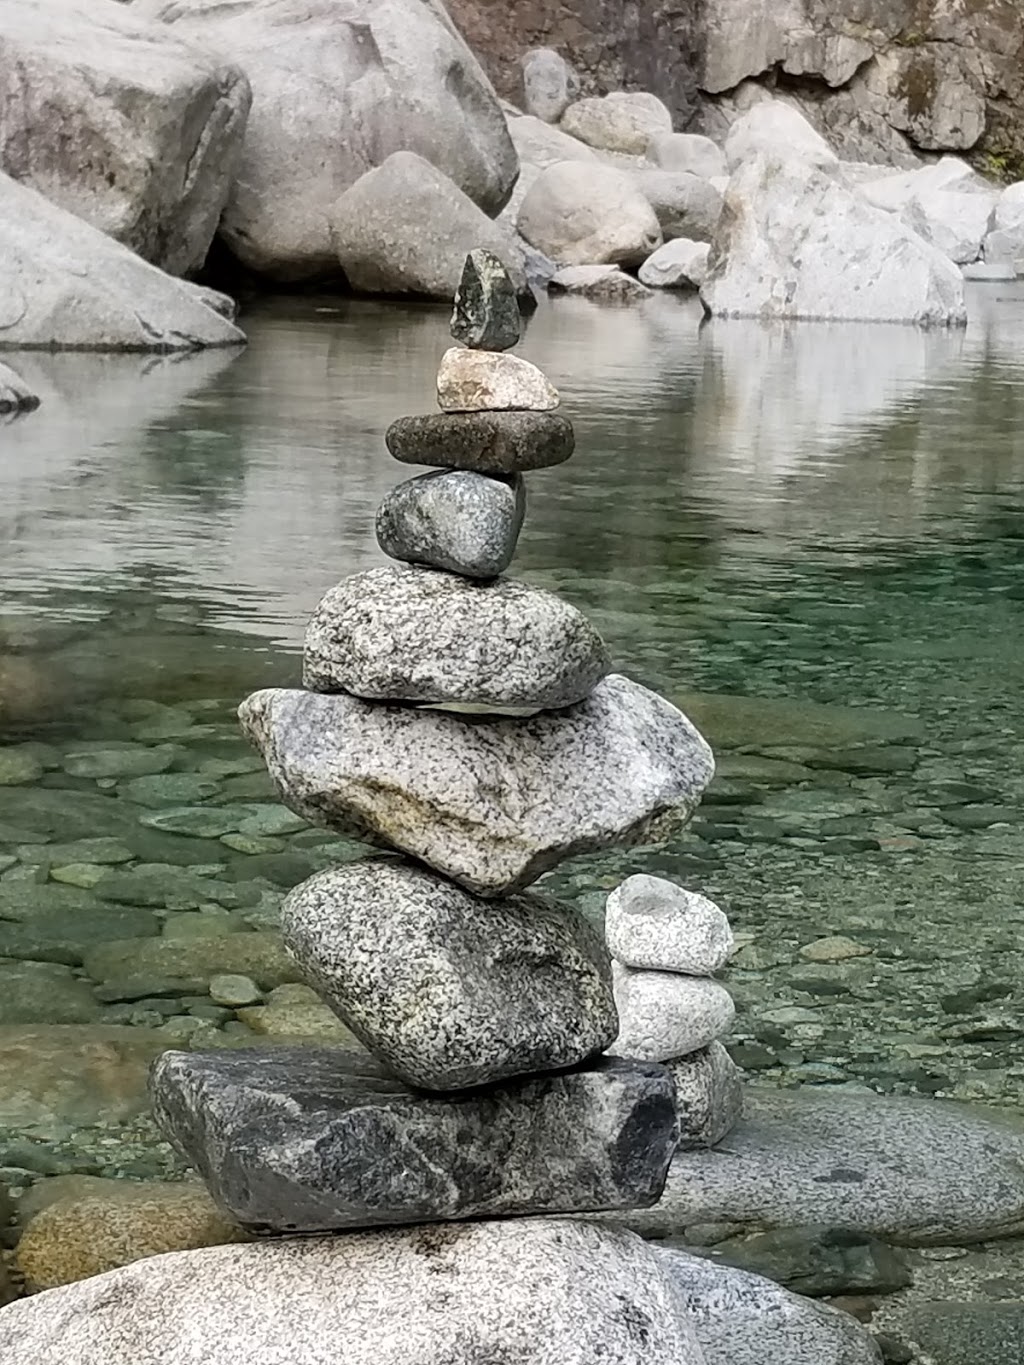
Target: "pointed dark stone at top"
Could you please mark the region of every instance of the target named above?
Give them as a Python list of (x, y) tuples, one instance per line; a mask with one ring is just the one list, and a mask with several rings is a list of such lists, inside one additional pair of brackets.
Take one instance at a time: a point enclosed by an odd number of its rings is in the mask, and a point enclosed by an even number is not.
[(489, 351), (504, 351), (516, 345), (520, 338), (520, 313), (514, 285), (498, 256), (484, 249), (475, 249), (468, 254), (455, 300), (450, 328), (453, 338), (471, 348)]

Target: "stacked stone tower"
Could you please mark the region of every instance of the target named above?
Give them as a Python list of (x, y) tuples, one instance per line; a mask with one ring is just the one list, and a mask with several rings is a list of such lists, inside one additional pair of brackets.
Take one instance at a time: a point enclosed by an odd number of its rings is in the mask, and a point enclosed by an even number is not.
[(567, 460), (574, 448), (573, 427), (555, 411), (559, 396), (538, 368), (509, 353), (520, 337), (514, 287), (497, 258), (476, 251), (468, 258), (451, 326), (458, 345), (443, 355), (438, 378), (439, 413), (398, 420), (386, 436), (396, 460), (435, 467), (388, 494), (376, 517), (379, 543), (396, 564), (351, 576), (325, 595), (306, 631), (302, 690), (261, 690), (242, 704), (242, 725), (263, 754), (284, 801), (306, 819), (378, 846), (382, 854), (322, 872), (291, 892), (282, 911), (284, 939), (311, 984), (360, 1039), (367, 1052), (303, 1048), (165, 1054), (153, 1072), (157, 1117), (224, 1206), (246, 1227), (267, 1233), (311, 1232), (481, 1217), (622, 1209), (656, 1202), (679, 1137), (673, 1077), (658, 1060), (604, 1054), (620, 1032), (607, 946), (573, 909), (527, 889), (565, 857), (639, 841), (690, 816), (714, 770), (710, 749), (684, 716), (665, 700), (613, 671), (604, 643), (583, 615), (556, 596), (501, 576), (513, 556), (525, 509), (523, 473)]

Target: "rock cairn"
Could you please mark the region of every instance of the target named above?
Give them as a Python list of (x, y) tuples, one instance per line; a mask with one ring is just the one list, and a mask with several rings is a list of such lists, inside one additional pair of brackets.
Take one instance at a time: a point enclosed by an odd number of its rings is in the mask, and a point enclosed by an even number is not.
[[(315, 611), (305, 638), (303, 689), (257, 691), (239, 709), (243, 728), (262, 753), (286, 805), (310, 821), (378, 846), (387, 853), (323, 871), (292, 891), (283, 906), (283, 938), (308, 980), (366, 1047), (365, 1053), (319, 1048), (167, 1053), (152, 1075), (155, 1112), (168, 1135), (201, 1172), (215, 1197), (244, 1227), (261, 1232), (320, 1232), (440, 1220), (643, 1207), (658, 1200), (678, 1138), (673, 1077), (660, 1060), (620, 1045), (623, 1056), (602, 1056), (620, 1033), (611, 964), (603, 939), (572, 908), (526, 889), (565, 857), (641, 840), (690, 816), (714, 771), (710, 749), (686, 718), (665, 700), (614, 672), (602, 639), (582, 614), (555, 596), (500, 576), (512, 558), (525, 511), (523, 473), (565, 461), (574, 449), (573, 427), (555, 411), (559, 396), (539, 369), (509, 352), (519, 339), (520, 321), (513, 285), (496, 257), (473, 251), (467, 260), (451, 326), (457, 345), (443, 356), (438, 377), (439, 414), (399, 419), (386, 435), (398, 461), (435, 466), (386, 496), (377, 515), (378, 542), (397, 563), (352, 576), (328, 592)], [(706, 1047), (725, 1017), (720, 1002), (716, 1022), (668, 1049), (672, 1057)]]
[(613, 987), (619, 1022), (619, 1033), (609, 1054), (668, 1064), (676, 1086), (681, 1147), (711, 1147), (721, 1141), (742, 1117), (742, 1084), (740, 1071), (719, 1039), (728, 1031), (736, 1011), (729, 992), (712, 977), (733, 953), (734, 942), (727, 916), (711, 900), (655, 876), (634, 875), (625, 881), (607, 898), (605, 932), (612, 959)]

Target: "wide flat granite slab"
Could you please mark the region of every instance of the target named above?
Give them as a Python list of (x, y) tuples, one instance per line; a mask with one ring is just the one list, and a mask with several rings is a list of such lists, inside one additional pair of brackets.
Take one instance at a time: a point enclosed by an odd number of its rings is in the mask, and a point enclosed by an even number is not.
[(674, 1157), (662, 1199), (649, 1209), (610, 1216), (647, 1236), (661, 1237), (681, 1233), (688, 1225), (723, 1222), (771, 1229), (818, 1224), (867, 1233), (901, 1245), (957, 1244), (1024, 1234), (1024, 1125), (985, 1110), (942, 1101), (882, 1097), (858, 1092), (806, 1088), (793, 1091), (747, 1090), (743, 1119), (714, 1151), (680, 1152)]
[(661, 1192), (678, 1135), (674, 1086), (666, 1067), (604, 1058), (576, 1069), (443, 1096), (414, 1090), (388, 1074), (370, 1057), (329, 1048), (281, 1047), (263, 1050), (164, 1053), (154, 1065), (151, 1087), (155, 1116), (166, 1134), (205, 1179), (215, 1199), (247, 1229), (266, 1232), (310, 1232), (518, 1214), (618, 1209), (653, 1203)]

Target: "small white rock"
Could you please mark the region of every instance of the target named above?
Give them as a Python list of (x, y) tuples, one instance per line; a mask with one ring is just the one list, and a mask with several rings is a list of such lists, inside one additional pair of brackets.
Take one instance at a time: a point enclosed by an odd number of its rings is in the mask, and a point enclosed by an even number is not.
[(604, 97), (589, 97), (569, 105), (562, 116), (562, 125), (565, 131), (596, 148), (633, 155), (643, 155), (652, 137), (672, 132), (672, 117), (666, 106), (654, 95), (644, 92), (614, 92)]
[(508, 353), (496, 353), (453, 347), (444, 354), (438, 371), (437, 388), (439, 406), (446, 412), (513, 410), (551, 411), (559, 406), (558, 392), (539, 368), (526, 360)]
[(640, 268), (639, 277), (642, 284), (657, 289), (696, 290), (702, 286), (707, 276), (710, 245), (705, 242), (697, 242), (684, 238), (677, 238), (666, 243), (655, 251)]
[(213, 977), (210, 982), (209, 991), (211, 1000), (216, 1004), (229, 1008), (238, 1008), (261, 1003), (263, 996), (261, 990), (249, 977), (237, 974), (222, 974)]
[(1016, 268), (1013, 264), (986, 261), (967, 264), (962, 267), (962, 273), (965, 280), (987, 282), (1008, 282), (1015, 281), (1019, 275)]
[(560, 295), (569, 294), (607, 301), (624, 302), (650, 297), (650, 291), (635, 278), (614, 265), (580, 265), (563, 267), (554, 274), (548, 284), (549, 293)]
[(669, 1062), (669, 1068), (675, 1083), (679, 1115), (680, 1147), (684, 1149), (716, 1146), (741, 1120), (743, 1103), (742, 1074), (725, 1047), (719, 1041), (713, 1041), (708, 1047), (686, 1057)]
[(667, 171), (686, 171), (708, 180), (728, 174), (724, 153), (711, 139), (700, 135), (681, 133), (666, 133), (652, 138), (647, 149), (647, 158), (660, 168)]
[(578, 93), (579, 81), (574, 70), (557, 51), (550, 48), (535, 48), (527, 52), (522, 59), (524, 95), (524, 107), (527, 114), (537, 117), (548, 123), (556, 123)]
[(734, 941), (728, 920), (723, 911), (707, 898), (660, 878), (641, 874), (626, 879), (607, 899), (605, 931), (610, 954), (629, 968), (681, 973), (698, 977), (711, 975), (726, 963), (734, 950)]
[(704, 1048), (729, 1029), (735, 1014), (735, 1006), (727, 990), (716, 981), (666, 972), (631, 970), (612, 960), (613, 986), (620, 1025), (619, 1035), (608, 1051), (609, 1055), (626, 1057), (649, 1062), (658, 1062), (680, 1058)]

